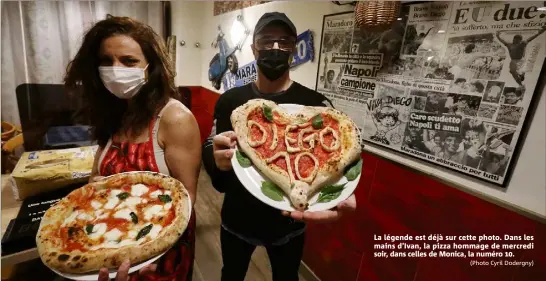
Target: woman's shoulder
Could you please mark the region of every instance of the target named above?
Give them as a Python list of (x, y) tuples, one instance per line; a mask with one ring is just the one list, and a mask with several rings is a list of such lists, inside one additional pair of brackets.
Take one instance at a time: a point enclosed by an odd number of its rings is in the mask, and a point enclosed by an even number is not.
[(191, 122), (192, 119), (195, 119), (192, 112), (181, 102), (175, 99), (171, 99), (165, 106), (162, 111), (161, 118), (161, 124), (179, 124), (184, 123)]

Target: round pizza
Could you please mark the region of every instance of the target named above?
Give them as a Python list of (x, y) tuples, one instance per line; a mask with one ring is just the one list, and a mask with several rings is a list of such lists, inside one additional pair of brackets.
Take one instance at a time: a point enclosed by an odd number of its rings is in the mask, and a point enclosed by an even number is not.
[(182, 183), (175, 179), (162, 174), (149, 172), (132, 172), (113, 175), (101, 181), (88, 184), (73, 191), (46, 212), (41, 222), (36, 239), (39, 255), (46, 265), (61, 272), (70, 273), (84, 273), (98, 270), (103, 267), (112, 268), (118, 267), (124, 259), (130, 259), (133, 264), (147, 260), (164, 252), (171, 248), (186, 229), (191, 213), (191, 204), (189, 196)]
[(345, 168), (360, 158), (361, 149), (361, 139), (360, 132), (355, 123), (345, 114), (332, 108), (303, 106), (300, 113), (290, 114), (274, 102), (261, 99), (254, 99), (237, 108), (232, 112), (231, 121), (238, 140), (239, 147), (250, 159), (256, 168), (287, 194), (293, 206), (299, 210), (305, 210), (308, 206), (308, 200), (325, 185), (338, 180), (343, 173)]

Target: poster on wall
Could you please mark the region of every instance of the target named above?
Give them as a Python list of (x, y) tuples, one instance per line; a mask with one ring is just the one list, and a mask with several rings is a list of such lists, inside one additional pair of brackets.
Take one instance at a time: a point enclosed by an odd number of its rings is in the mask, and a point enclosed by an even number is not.
[[(257, 69), (256, 60), (249, 63), (238, 68), (238, 69), (235, 73), (227, 72), (222, 79), (223, 89), (228, 90), (232, 88), (242, 86), (256, 81), (257, 77)], [(312, 30), (307, 30), (297, 36), (296, 47), (296, 51), (292, 58), (291, 69), (306, 62), (314, 60), (314, 45)]]
[(546, 54), (546, 12), (543, 2), (429, 2), (403, 5), (400, 17), (388, 31), (364, 34), (354, 26), (354, 12), (349, 12), (324, 16), (316, 90), (331, 99), (335, 107), (352, 117), (361, 129), (366, 142), (379, 145), (504, 187), (515, 163), (513, 155), (523, 143), (522, 128), (532, 117), (528, 112), (541, 94), (537, 89), (546, 73), (544, 65)]

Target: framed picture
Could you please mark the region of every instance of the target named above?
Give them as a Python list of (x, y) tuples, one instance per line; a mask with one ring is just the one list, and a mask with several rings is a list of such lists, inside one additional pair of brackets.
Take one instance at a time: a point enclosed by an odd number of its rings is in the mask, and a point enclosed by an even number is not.
[(348, 114), (360, 127), (365, 143), (376, 145), (504, 187), (507, 185), (544, 85), (546, 48), (546, 13), (541, 2), (427, 2), (402, 5), (400, 16), (390, 29), (380, 32), (362, 32), (355, 24), (353, 11), (324, 16), (319, 55), (319, 65), (315, 89), (330, 99), (336, 108)]

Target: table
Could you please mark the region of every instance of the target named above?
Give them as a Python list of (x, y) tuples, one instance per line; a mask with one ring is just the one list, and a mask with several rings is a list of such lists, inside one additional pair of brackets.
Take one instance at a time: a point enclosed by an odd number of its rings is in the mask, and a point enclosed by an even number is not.
[[(11, 220), (16, 218), (23, 202), (15, 199), (13, 191), (12, 186), (9, 179), (10, 175), (3, 174), (1, 177), (1, 232), (3, 236), (8, 225)], [(34, 259), (39, 258), (37, 248), (33, 248), (20, 252), (5, 256), (1, 258), (2, 267), (17, 264)]]

